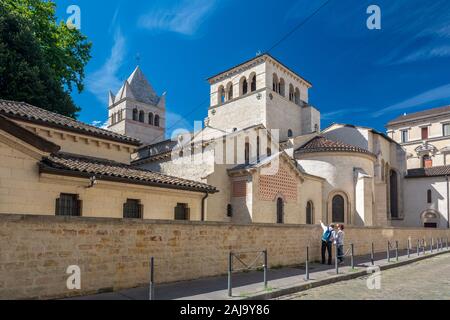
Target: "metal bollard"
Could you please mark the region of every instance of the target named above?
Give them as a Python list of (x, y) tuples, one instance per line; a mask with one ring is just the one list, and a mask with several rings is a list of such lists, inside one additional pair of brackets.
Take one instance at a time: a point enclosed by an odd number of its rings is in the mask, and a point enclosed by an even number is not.
[(154, 299), (155, 301), (154, 288), (154, 257), (151, 257), (150, 262), (150, 275), (149, 292), (149, 300), (153, 301)]
[(432, 237), (430, 244), (430, 253), (433, 253), (433, 239)]
[(417, 256), (420, 256), (420, 240), (417, 240)]
[(352, 242), (351, 247), (351, 268), (354, 269), (355, 269), (354, 260), (354, 245)]
[(371, 263), (373, 267), (374, 264), (374, 244), (372, 241), (371, 248)]
[(410, 251), (411, 243), (410, 239), (408, 239), (407, 244), (407, 256), (409, 260), (410, 257)]
[(268, 287), (268, 281), (267, 277), (268, 267), (268, 254), (267, 250), (268, 249), (264, 250), (264, 288), (267, 289)]
[(228, 270), (228, 296), (231, 297), (232, 297), (232, 275), (233, 267), (232, 269), (233, 263), (233, 253), (231, 252), (229, 253)]
[(425, 239), (422, 239), (422, 252), (424, 256), (426, 252), (425, 251), (425, 246), (426, 244)]
[(397, 240), (396, 242), (396, 249), (395, 247), (396, 260), (398, 263), (399, 259), (399, 244)]
[(390, 262), (390, 243), (388, 240), (387, 251), (387, 261)]
[(306, 249), (306, 254), (305, 271), (305, 279), (306, 281), (310, 280), (309, 269), (309, 245)]
[(335, 266), (336, 274), (339, 274), (338, 256), (337, 244), (336, 246), (336, 244), (334, 245), (335, 249)]

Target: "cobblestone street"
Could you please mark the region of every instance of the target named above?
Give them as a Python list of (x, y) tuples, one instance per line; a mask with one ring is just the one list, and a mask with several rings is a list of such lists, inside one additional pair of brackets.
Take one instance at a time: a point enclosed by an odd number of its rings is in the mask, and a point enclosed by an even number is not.
[(381, 290), (369, 290), (367, 286), (367, 277), (360, 278), (313, 289), (288, 296), (283, 297), (280, 299), (299, 300), (393, 300), (450, 300), (450, 255), (446, 254), (409, 265), (389, 270), (383, 271), (381, 275)]

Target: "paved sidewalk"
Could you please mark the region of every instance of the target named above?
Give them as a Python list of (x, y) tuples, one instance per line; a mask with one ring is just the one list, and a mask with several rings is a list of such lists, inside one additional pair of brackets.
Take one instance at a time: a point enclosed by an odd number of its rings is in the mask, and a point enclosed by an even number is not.
[[(356, 278), (367, 275), (367, 268), (371, 266), (370, 258), (368, 255), (354, 258), (356, 267), (353, 271), (350, 266), (350, 259), (348, 258), (345, 264), (339, 268), (339, 272), (337, 276), (334, 266), (314, 264), (310, 265), (310, 281), (305, 280), (305, 270), (304, 266), (288, 268), (274, 269), (268, 271), (269, 288), (265, 291), (263, 283), (263, 272), (257, 271), (247, 273), (233, 274), (233, 297), (229, 299), (227, 287), (228, 282), (227, 276), (215, 277), (155, 286), (155, 292), (156, 300), (224, 300), (233, 299), (237, 300), (244, 299), (270, 299), (337, 282)], [(375, 258), (375, 264), (382, 270), (401, 266), (442, 254), (450, 253), (444, 248), (441, 252), (434, 251), (431, 255), (429, 251), (424, 255), (411, 252), (409, 260), (406, 251), (399, 252), (399, 262), (396, 261), (394, 252), (391, 253), (391, 262), (386, 261), (386, 253), (376, 253)], [(73, 298), (71, 300), (148, 300), (149, 294), (148, 286), (116, 292)]]

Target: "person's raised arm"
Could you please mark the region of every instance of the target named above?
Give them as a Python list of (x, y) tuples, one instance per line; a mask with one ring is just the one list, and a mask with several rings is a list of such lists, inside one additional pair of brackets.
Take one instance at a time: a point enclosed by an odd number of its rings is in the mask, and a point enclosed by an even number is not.
[(321, 220), (320, 222), (321, 226), (324, 232), (328, 230), (328, 227), (324, 225), (324, 224)]

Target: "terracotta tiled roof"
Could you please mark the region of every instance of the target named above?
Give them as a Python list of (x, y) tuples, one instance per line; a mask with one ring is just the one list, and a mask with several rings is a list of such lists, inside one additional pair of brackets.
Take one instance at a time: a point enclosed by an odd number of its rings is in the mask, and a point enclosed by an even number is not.
[(193, 191), (215, 193), (217, 191), (215, 187), (202, 183), (170, 176), (142, 169), (132, 167), (132, 166), (108, 160), (70, 154), (64, 153), (58, 153), (43, 160), (40, 165), (41, 172), (65, 175), (74, 176), (90, 177), (94, 176), (99, 180), (103, 180), (160, 187)]
[(298, 154), (310, 153), (323, 152), (352, 152), (373, 155), (370, 151), (364, 149), (357, 146), (346, 144), (342, 142), (329, 140), (322, 136), (316, 136), (311, 140), (295, 151)]
[(427, 118), (427, 117), (440, 115), (444, 113), (449, 113), (450, 111), (450, 106), (445, 106), (443, 107), (435, 108), (422, 111), (405, 115), (399, 117), (393, 120), (388, 123), (388, 126), (397, 124), (398, 123), (402, 123), (408, 121), (418, 120), (423, 118)]
[(446, 176), (450, 176), (450, 166), (437, 166), (439, 167), (424, 168), (412, 169), (408, 170), (408, 171), (406, 178), (427, 177)]
[(9, 118), (12, 118), (52, 127), (97, 137), (105, 139), (137, 146), (141, 144), (139, 140), (122, 135), (77, 121), (71, 118), (60, 115), (31, 105), (23, 102), (19, 102), (4, 100), (0, 99), (0, 114), (2, 114)]

